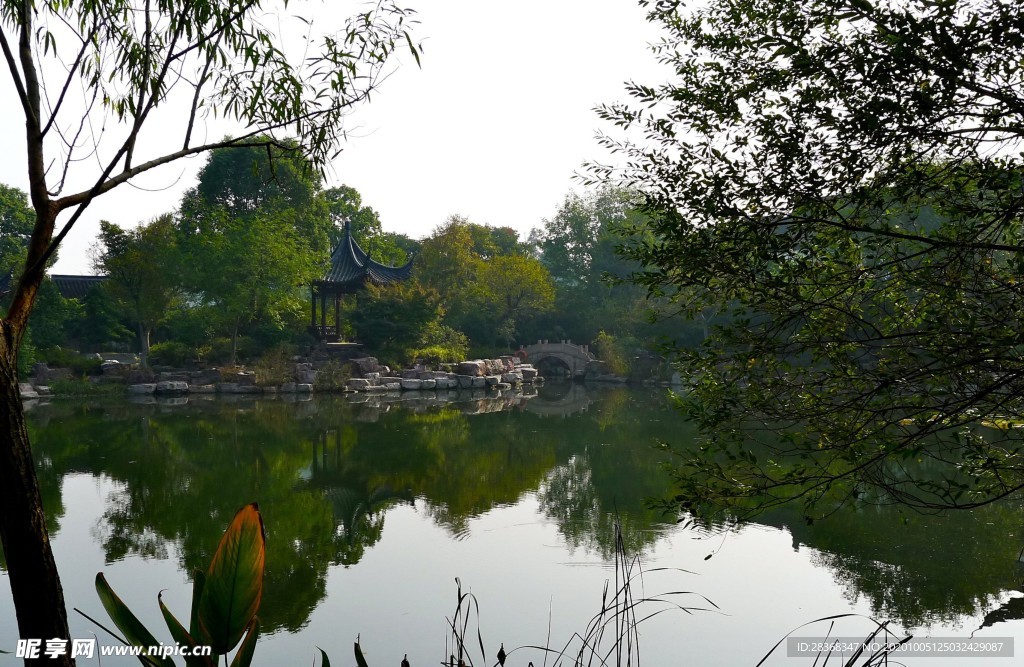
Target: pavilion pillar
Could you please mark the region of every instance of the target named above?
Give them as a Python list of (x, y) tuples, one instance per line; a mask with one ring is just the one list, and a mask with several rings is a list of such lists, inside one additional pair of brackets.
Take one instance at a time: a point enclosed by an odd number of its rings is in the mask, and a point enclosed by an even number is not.
[(336, 336), (336, 340), (340, 341), (340, 295), (335, 294), (335, 318)]
[(326, 338), (326, 293), (321, 292), (320, 314), (321, 318), (321, 326), (324, 333), (324, 338)]
[(316, 328), (316, 301), (317, 297), (316, 290), (315, 286), (311, 285), (311, 327)]

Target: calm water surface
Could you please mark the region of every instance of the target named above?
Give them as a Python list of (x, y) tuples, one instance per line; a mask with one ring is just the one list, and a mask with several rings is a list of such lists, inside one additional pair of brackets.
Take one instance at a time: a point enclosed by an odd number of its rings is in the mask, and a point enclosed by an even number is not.
[[(566, 645), (600, 608), (604, 581), (614, 577), (614, 516), (620, 516), (625, 546), (647, 572), (633, 590), (636, 597), (691, 590), (673, 601), (710, 611), (667, 611), (640, 625), (640, 665), (755, 665), (779, 639), (804, 622), (846, 611), (891, 621), (921, 637), (1016, 637), (1018, 659), (907, 659), (906, 665), (998, 665), (1024, 663), (1024, 568), (1017, 561), (1024, 539), (1024, 511), (1010, 503), (944, 517), (905, 515), (883, 507), (844, 512), (808, 527), (795, 511), (779, 512), (743, 528), (703, 531), (678, 524), (647, 508), (644, 498), (668, 495), (671, 485), (661, 467), (671, 456), (651, 445), (661, 439), (681, 448), (691, 445), (692, 431), (673, 412), (663, 392), (551, 385), (535, 396), (494, 399), (350, 401), (335, 396), (300, 402), (277, 400), (208, 400), (144, 405), (120, 402), (62, 403), (36, 406), (29, 413), (39, 472), (68, 605), (106, 621), (92, 584), (99, 570), (160, 640), (170, 641), (155, 601), (158, 591), (181, 619), (188, 616), (191, 571), (205, 565), (236, 508), (258, 500), (268, 528), (266, 586), (260, 615), (264, 631), (255, 658), (258, 665), (310, 664), (320, 646), (339, 664), (351, 664), (351, 645), (358, 635), (371, 666), (396, 665), (407, 652), (412, 666), (437, 665), (451, 650), (448, 622), (456, 607), (457, 578), (479, 603), (470, 627), (475, 646), (477, 624), (492, 664), (497, 646)], [(0, 585), (0, 650), (13, 650), (17, 634), (5, 570)], [(72, 635), (113, 643), (99, 629), (72, 611)], [(534, 649), (512, 651), (508, 666), (542, 665), (545, 657)], [(869, 621), (855, 618), (841, 620), (833, 635), (864, 635)], [(813, 664), (781, 653), (766, 664)], [(799, 631), (799, 635), (824, 635), (825, 627)], [(0, 665), (19, 662), (0, 654)]]

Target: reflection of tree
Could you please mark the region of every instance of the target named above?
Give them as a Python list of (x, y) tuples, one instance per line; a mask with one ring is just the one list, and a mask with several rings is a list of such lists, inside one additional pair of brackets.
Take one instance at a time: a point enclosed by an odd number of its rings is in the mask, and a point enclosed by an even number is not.
[(852, 601), (862, 595), (870, 602), (873, 614), (894, 619), (909, 629), (937, 622), (950, 622), (994, 605), (1000, 592), (1020, 587), (1022, 573), (1016, 561), (1022, 542), (1020, 507), (1005, 503), (946, 515), (901, 514), (890, 507), (872, 507), (839, 512), (810, 526), (793, 514), (781, 511), (764, 518), (767, 523), (787, 526), (793, 535), (794, 543), (801, 543), (815, 550), (813, 560), (819, 565), (828, 568)]
[(664, 401), (651, 401), (652, 395), (620, 388), (602, 392), (586, 418), (566, 420), (584, 446), (570, 457), (566, 463), (551, 470), (539, 494), (542, 511), (555, 520), (570, 547), (592, 549), (609, 559), (615, 553), (614, 526), (616, 519), (620, 524), (625, 547), (629, 553), (640, 554), (664, 533), (665, 526), (662, 514), (649, 508), (646, 499), (663, 497), (670, 484), (663, 468), (665, 456), (653, 447), (656, 440), (665, 435), (661, 419), (671, 420), (673, 415), (665, 409)]
[[(431, 518), (453, 535), (463, 535), (472, 518), (536, 491), (542, 512), (553, 520), (569, 546), (609, 556), (614, 550), (612, 525), (618, 515), (628, 551), (641, 554), (659, 539), (665, 517), (646, 506), (645, 497), (662, 498), (669, 486), (661, 468), (666, 456), (650, 444), (659, 438), (680, 439), (681, 427), (674, 413), (656, 393), (611, 388), (590, 394), (588, 411), (554, 418), (515, 409), (466, 415), (461, 405), (378, 410), (367, 420), (368, 408), (330, 397), (299, 404), (279, 401), (194, 403), (181, 410), (121, 403), (43, 406), (31, 418), (42, 489), (51, 517), (58, 517), (62, 476), (72, 473), (102, 475), (119, 483), (94, 531), (109, 561), (127, 556), (175, 554), (185, 571), (205, 566), (226, 524), (239, 506), (258, 500), (268, 529), (266, 592), (261, 616), (268, 631), (300, 628), (325, 594), (329, 567), (356, 564), (381, 538), (388, 509), (416, 498)], [(877, 612), (911, 625), (973, 613), (1006, 588), (1017, 588), (1016, 553), (1024, 539), (1015, 507), (1002, 505), (942, 518), (895, 514), (889, 507), (838, 514), (808, 527), (797, 513), (768, 515), (763, 522), (788, 528), (847, 587), (851, 598), (864, 594)]]

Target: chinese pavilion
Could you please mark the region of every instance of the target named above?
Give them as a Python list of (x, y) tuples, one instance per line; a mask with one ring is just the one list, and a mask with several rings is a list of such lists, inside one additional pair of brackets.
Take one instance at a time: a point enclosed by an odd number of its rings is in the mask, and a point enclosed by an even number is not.
[[(338, 323), (340, 315), (340, 300), (344, 295), (357, 292), (370, 283), (378, 286), (392, 284), (410, 278), (412, 267), (412, 258), (402, 267), (387, 266), (375, 261), (356, 243), (351, 234), (350, 224), (346, 222), (342, 239), (334, 249), (327, 272), (320, 280), (313, 281), (311, 288), (311, 298), (312, 302), (310, 330), (318, 340), (332, 342), (339, 340)], [(335, 315), (333, 326), (327, 324), (327, 306), (329, 298), (333, 299)], [(317, 308), (318, 300), (320, 305), (319, 310), (319, 325)]]

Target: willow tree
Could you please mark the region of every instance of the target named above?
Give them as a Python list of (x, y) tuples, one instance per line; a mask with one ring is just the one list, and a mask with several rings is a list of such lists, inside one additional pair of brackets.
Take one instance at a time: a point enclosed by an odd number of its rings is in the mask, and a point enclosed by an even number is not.
[[(408, 35), (409, 11), (383, 0), (328, 31), (300, 16), (270, 20), (272, 12), (285, 10), (256, 0), (180, 1), (118, 0), (48, 1), (2, 0), (0, 7), (0, 51), (24, 118), (29, 194), (35, 218), (24, 265), (0, 325), (0, 529), (22, 638), (68, 638), (68, 627), (62, 590), (49, 543), (18, 386), (16, 358), (48, 260), (94, 200), (140, 175), (183, 158), (221, 147), (262, 146), (300, 151), (318, 168), (334, 157), (343, 134), (345, 114), (374, 90), (392, 53), (407, 46), (418, 59), (418, 51)], [(209, 118), (226, 119), (238, 130), (234, 137), (208, 142), (203, 126)], [(267, 26), (298, 27), (297, 35), (273, 33)], [(299, 138), (296, 145), (278, 140), (286, 132)]]

